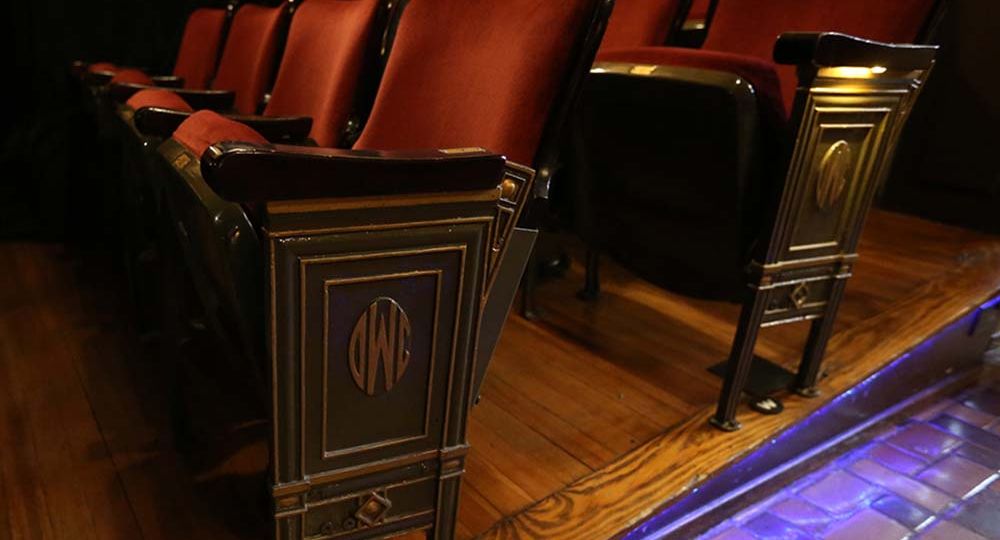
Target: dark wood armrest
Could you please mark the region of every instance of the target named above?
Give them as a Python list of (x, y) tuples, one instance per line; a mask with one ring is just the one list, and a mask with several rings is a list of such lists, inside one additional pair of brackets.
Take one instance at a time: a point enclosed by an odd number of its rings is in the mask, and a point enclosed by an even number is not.
[(171, 75), (163, 75), (159, 76), (155, 76), (151, 77), (154, 82), (155, 86), (162, 88), (182, 88), (185, 81), (182, 77)]
[(141, 134), (147, 137), (166, 139), (170, 137), (176, 130), (192, 113), (156, 107), (142, 107), (136, 111), (133, 119), (135, 127)]
[(878, 67), (890, 70), (909, 70), (926, 69), (933, 63), (938, 47), (926, 45), (892, 44), (877, 42), (839, 33), (788, 32), (779, 36), (774, 49), (773, 59), (779, 64), (796, 65), (813, 65), (819, 67)]
[[(228, 90), (197, 90), (178, 88), (169, 89), (185, 100), (193, 109), (198, 110), (206, 109), (218, 111), (226, 111), (232, 109), (235, 99), (235, 92)], [(136, 93), (145, 89), (164, 89), (158, 86), (151, 86), (147, 85), (115, 83), (110, 86), (109, 93), (113, 100), (120, 103), (124, 103)]]
[(105, 86), (109, 84), (113, 78), (115, 74), (111, 72), (101, 71), (85, 71), (83, 74), (83, 79), (86, 84), (92, 86)]
[[(309, 117), (278, 117), (227, 115), (230, 119), (243, 123), (254, 129), (272, 143), (283, 143), (302, 144), (307, 141), (313, 120)], [(136, 129), (145, 136), (163, 138), (168, 138), (192, 113), (154, 107), (144, 107), (137, 110), (134, 119)]]
[(498, 188), (503, 181), (506, 161), (503, 156), (479, 149), (408, 151), (360, 151), (292, 146), (266, 146), (232, 142), (211, 146), (202, 157), (201, 168), (204, 179), (221, 197), (234, 202), (255, 202), (325, 198), (395, 196), (403, 195), (488, 190)]

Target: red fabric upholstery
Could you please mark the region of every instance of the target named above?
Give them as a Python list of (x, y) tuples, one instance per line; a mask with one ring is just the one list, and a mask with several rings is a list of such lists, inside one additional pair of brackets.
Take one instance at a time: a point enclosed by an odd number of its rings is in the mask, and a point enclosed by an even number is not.
[[(884, 42), (911, 43), (917, 38), (936, 0), (720, 0), (703, 49), (755, 56), (761, 59), (771, 60), (776, 37), (785, 31), (835, 31)], [(779, 66), (778, 71), (786, 107), (790, 109), (797, 83), (795, 66)]]
[(506, 154), (512, 160), (529, 164), (533, 161), (549, 112), (566, 70), (572, 62), (571, 52), (590, 3), (584, 0), (411, 0), (405, 9), (373, 110), (356, 149), (416, 149), (478, 146)]
[(707, 17), (710, 6), (711, 0), (694, 0), (688, 13), (687, 20), (692, 21), (704, 21)]
[(677, 13), (680, 0), (617, 0), (605, 35), (601, 45), (601, 50), (664, 45)]
[(93, 73), (101, 72), (105, 72), (116, 73), (120, 68), (116, 65), (112, 63), (106, 62), (98, 62), (88, 66), (87, 71)]
[(224, 51), (212, 88), (223, 90), (231, 90), (236, 92), (235, 108), (242, 114), (255, 114), (258, 106), (262, 101), (273, 74), (282, 24), (286, 12), (284, 6), (268, 7), (247, 3), (238, 10), (231, 25)]
[(127, 69), (120, 69), (111, 80), (112, 83), (133, 84), (153, 85), (154, 83), (151, 77), (150, 77), (142, 71), (137, 69), (125, 68)]
[(189, 17), (186, 24), (176, 59), (173, 74), (184, 79), (185, 88), (196, 89), (206, 88), (214, 72), (221, 44), (223, 30), (226, 18), (226, 10), (202, 8), (194, 11)]
[(135, 110), (145, 107), (156, 107), (187, 112), (194, 112), (192, 107), (182, 98), (177, 94), (171, 91), (162, 89), (145, 89), (134, 94), (126, 103), (130, 107)]
[(195, 113), (182, 123), (173, 134), (173, 139), (180, 143), (200, 158), (209, 146), (220, 142), (231, 141), (239, 141), (251, 143), (268, 144), (267, 140), (253, 129), (241, 123), (231, 120), (212, 111), (204, 110)]
[(308, 0), (300, 6), (293, 20), (280, 69), (270, 101), (265, 111), (267, 116), (311, 116), (314, 120), (310, 136), (323, 146), (336, 146), (354, 103), (354, 98), (380, 2), (376, 0)]
[(781, 82), (776, 70), (778, 66), (772, 62), (749, 56), (720, 52), (673, 47), (645, 47), (641, 48), (602, 51), (596, 60), (601, 61), (689, 67), (722, 71), (736, 74), (752, 84), (757, 93), (759, 101), (765, 107), (777, 115), (771, 119), (780, 121), (787, 118), (786, 109), (783, 100)]

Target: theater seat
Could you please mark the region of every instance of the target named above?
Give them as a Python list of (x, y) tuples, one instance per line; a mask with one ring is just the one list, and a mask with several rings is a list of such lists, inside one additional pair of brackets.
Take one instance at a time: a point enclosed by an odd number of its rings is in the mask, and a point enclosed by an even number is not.
[(288, 7), (284, 5), (272, 6), (247, 3), (238, 9), (233, 19), (218, 68), (210, 88), (217, 90), (230, 90), (236, 93), (235, 109), (244, 114), (255, 114), (262, 103), (264, 95), (269, 89), (277, 64), (280, 42), (287, 28)]
[[(293, 3), (289, 2), (275, 6), (268, 4), (246, 3), (239, 7), (229, 27), (224, 50), (215, 75), (208, 87), (196, 87), (190, 84), (174, 90), (187, 102), (197, 108), (233, 109), (242, 114), (256, 114), (263, 104), (265, 94), (273, 81), (281, 41), (284, 37)], [(138, 79), (132, 80), (112, 80), (108, 91), (113, 101), (125, 103), (134, 93), (152, 86)]]
[[(188, 17), (174, 64), (173, 78), (182, 81), (185, 88), (205, 88), (213, 75), (219, 59), (220, 49), (229, 24), (229, 9), (201, 8), (194, 10)], [(87, 65), (86, 72), (94, 74), (102, 74), (111, 78), (122, 71), (135, 69), (108, 62), (98, 62)], [(150, 76), (148, 81), (140, 84), (153, 84), (157, 81)]]
[(192, 13), (186, 24), (174, 66), (173, 75), (183, 79), (185, 88), (195, 89), (206, 88), (214, 75), (229, 26), (228, 9), (198, 9)]
[[(459, 484), (464, 467), (467, 417), (513, 297), (537, 231), (517, 227), (522, 211), (534, 197), (534, 171), (509, 159), (519, 159), (539, 169), (554, 167), (561, 132), (581, 82), (594, 59), (613, 2), (605, 0), (505, 0), (409, 0), (389, 32), (391, 49), (369, 118), (352, 150), (272, 144), (217, 113), (200, 112), (186, 119), (160, 147), (158, 164), (172, 181), (177, 235), (192, 273), (204, 270), (208, 295), (234, 317), (229, 326), (244, 332), (251, 347), (246, 362), (268, 372), (265, 402), (272, 406), (271, 481), (276, 538), (326, 537), (377, 538), (423, 529), (432, 538), (454, 538)], [(234, 379), (255, 369), (247, 365)]]
[[(311, 0), (296, 6), (284, 50), (286, 62), (282, 62), (272, 94), (263, 116), (235, 115), (260, 130), (274, 143), (342, 145), (348, 125), (360, 125), (369, 106), (377, 77), (381, 69), (380, 46), (387, 16), (387, 0)], [(161, 333), (167, 324), (157, 319), (163, 303), (179, 294), (175, 291), (164, 292), (158, 284), (167, 265), (178, 264), (180, 257), (171, 227), (164, 182), (150, 169), (149, 154), (187, 118), (200, 109), (230, 109), (233, 94), (220, 91), (187, 91), (180, 94), (142, 88), (119, 107), (115, 123), (120, 129), (123, 152), (123, 184), (119, 190), (124, 217), (121, 229), (125, 235), (126, 256), (138, 313), (145, 315)], [(228, 106), (218, 106), (216, 101), (229, 97)], [(211, 127), (201, 122), (199, 130)]]
[[(290, 29), (284, 53), (273, 91), (261, 117), (240, 116), (241, 121), (267, 125), (270, 133), (277, 132), (274, 142), (301, 142), (305, 135), (282, 137), (281, 124), (300, 126), (305, 121), (312, 119), (307, 135), (316, 143), (326, 146), (339, 146), (344, 141), (353, 115), (354, 123), (359, 125), (366, 114), (380, 73), (379, 44), (388, 16), (388, 2), (384, 0), (311, 0), (298, 8)], [(148, 124), (160, 123), (161, 131), (149, 135), (168, 137), (186, 116), (180, 115), (165, 119), (161, 113), (161, 118), (152, 120)], [(171, 108), (166, 104), (146, 103), (147, 107)], [(139, 117), (153, 113), (144, 110)], [(141, 108), (132, 106), (135, 111)]]
[[(574, 228), (592, 246), (583, 298), (597, 298), (599, 290), (597, 251), (604, 251), (644, 278), (670, 290), (695, 297), (742, 302), (744, 307), (714, 424), (723, 429), (736, 429), (734, 414), (744, 387), (759, 326), (813, 320), (810, 340), (791, 385), (804, 394), (814, 394), (822, 356), (856, 249), (857, 235), (884, 172), (909, 108), (934, 60), (933, 48), (905, 45), (919, 40), (938, 6), (936, 0), (890, 0), (874, 3), (861, 0), (719, 0), (702, 49), (644, 48), (602, 50), (586, 85), (580, 111), (580, 132), (575, 144)], [(790, 274), (776, 271), (790, 264), (799, 270)], [(765, 399), (769, 389), (753, 389), (758, 398)], [(830, 184), (817, 189), (817, 174)]]
[(597, 62), (624, 62), (647, 65), (658, 65), (693, 68), (731, 73), (741, 77), (753, 86), (761, 106), (778, 119), (787, 119), (787, 111), (791, 104), (786, 99), (779, 74), (779, 66), (772, 61), (746, 55), (729, 52), (672, 47), (639, 47), (624, 49), (608, 49), (598, 53)]
[(601, 50), (607, 50), (636, 47), (666, 45), (671, 35), (677, 32), (683, 22), (682, 13), (689, 0), (617, 0), (608, 28), (601, 46)]

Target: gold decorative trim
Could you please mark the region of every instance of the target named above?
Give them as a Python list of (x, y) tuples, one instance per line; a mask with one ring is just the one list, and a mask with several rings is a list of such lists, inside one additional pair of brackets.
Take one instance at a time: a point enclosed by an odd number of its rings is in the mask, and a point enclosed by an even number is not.
[[(304, 472), (305, 462), (306, 432), (305, 425), (306, 363), (305, 315), (306, 311), (305, 274), (309, 265), (336, 263), (350, 261), (380, 259), (438, 253), (457, 252), (461, 254), (459, 270), (459, 283), (456, 306), (456, 324), (459, 319), (458, 313), (461, 307), (462, 291), (462, 278), (464, 272), (467, 247), (463, 243), (429, 248), (421, 248), (372, 253), (329, 256), (303, 257), (299, 259), (300, 287), (300, 353), (300, 423), (300, 440)], [(434, 367), (437, 353), (436, 336), (432, 348), (429, 369), (430, 373), (425, 414), (425, 429), (423, 435), (386, 441), (376, 444), (365, 445), (334, 451), (327, 451), (325, 446), (328, 439), (327, 426), (328, 394), (327, 384), (329, 359), (328, 354), (328, 342), (329, 320), (328, 295), (324, 293), (323, 382), (322, 431), (322, 459), (327, 460), (345, 455), (373, 450), (379, 448), (411, 442), (426, 437), (429, 431), (429, 421), (433, 398), (432, 392)], [(359, 278), (348, 278), (356, 282), (411, 277), (413, 272), (380, 276), (367, 276)], [(452, 365), (455, 354), (454, 343), (458, 334), (456, 329), (452, 336)], [(439, 306), (435, 306), (435, 314), (434, 329), (438, 326)], [(329, 288), (329, 282), (338, 280), (328, 280), (323, 283), (326, 292)], [(433, 271), (416, 271), (419, 272), (443, 272), (443, 268)], [(437, 293), (440, 298), (440, 278)]]
[(842, 139), (830, 146), (821, 161), (817, 174), (815, 197), (817, 206), (822, 210), (827, 210), (839, 202), (848, 183), (853, 163), (853, 150), (849, 142)]
[[(398, 381), (405, 375), (411, 355), (412, 329), (407, 313), (395, 299), (383, 296), (374, 300), (360, 315), (351, 334), (347, 356), (350, 372), (358, 388), (370, 396), (376, 396), (376, 383), (378, 372), (383, 372), (383, 385), (386, 392), (390, 392)], [(386, 324), (386, 312), (388, 316), (388, 328)]]
[(312, 229), (303, 229), (285, 230), (269, 233), (273, 238), (283, 238), (353, 232), (360, 232), (394, 230), (410, 228), (426, 228), (443, 225), (482, 224), (492, 222), (494, 217), (470, 217), (411, 222), (404, 222), (380, 224), (353, 226), (346, 226)]
[(403, 437), (382, 441), (376, 444), (367, 444), (340, 450), (328, 451), (326, 445), (329, 439), (328, 426), (328, 409), (329, 397), (328, 393), (329, 367), (329, 290), (331, 286), (361, 283), (396, 280), (414, 277), (435, 276), (435, 300), (433, 328), (437, 327), (440, 309), (442, 269), (433, 270), (406, 272), (401, 273), (331, 280), (324, 281), (324, 319), (323, 342), (323, 380), (322, 403), (322, 445), (323, 459), (327, 460), (336, 457), (419, 440), (428, 436), (432, 398), (433, 375), (437, 352), (437, 338), (436, 333), (432, 338), (430, 357), (428, 387), (425, 394), (427, 401), (423, 434), (418, 436)]
[(352, 197), (317, 199), (312, 199), (297, 201), (273, 201), (267, 203), (267, 211), (273, 214), (286, 214), (311, 213), (340, 210), (382, 208), (472, 202), (489, 202), (498, 200), (500, 196), (500, 187), (494, 189), (475, 191), (452, 192), (436, 194), (397, 195), (392, 197)]

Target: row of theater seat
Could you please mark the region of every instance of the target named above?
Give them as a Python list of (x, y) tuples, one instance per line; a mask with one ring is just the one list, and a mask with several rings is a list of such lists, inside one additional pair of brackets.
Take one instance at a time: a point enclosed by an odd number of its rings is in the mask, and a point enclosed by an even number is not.
[[(158, 253), (153, 264), (138, 265), (132, 275), (160, 292), (162, 341), (168, 358), (181, 355), (175, 344), (193, 312), (220, 338), (236, 379), (263, 394), (273, 425), (270, 479), (276, 538), (382, 537), (395, 532), (430, 528), (436, 538), (452, 538), (466, 444), (465, 418), (488, 357), (513, 298), (536, 232), (515, 227), (533, 196), (533, 170), (553, 169), (560, 133), (580, 85), (593, 60), (611, 10), (611, 1), (465, 0), (304, 0), (270, 7), (247, 3), (236, 8), (212, 90), (235, 90), (235, 107), (197, 111), (198, 92), (183, 88), (139, 88), (157, 79), (122, 80), (123, 70), (87, 87), (121, 160), (121, 192), (137, 196), (122, 235), (144, 230)], [(290, 23), (270, 98), (262, 109), (249, 105), (259, 97), (254, 83), (225, 83), (221, 75), (233, 68), (250, 81), (268, 64), (265, 31), (243, 31), (264, 21), (243, 16), (248, 10), (290, 13)], [(316, 374), (331, 369), (326, 398), (311, 387), (318, 375), (305, 379), (308, 389), (294, 384), (298, 362), (268, 344), (300, 339), (281, 330), (295, 318), (308, 335), (303, 367)], [(387, 342), (399, 346), (399, 355), (380, 356), (375, 344), (347, 349), (352, 327), (377, 336), (385, 320), (392, 326)], [(277, 291), (339, 282), (329, 308), (320, 309), (311, 295), (294, 301)], [(302, 260), (305, 275), (284, 265), (287, 260)], [(141, 244), (132, 255), (133, 263), (149, 251)]]
[[(604, 252), (655, 283), (683, 293), (744, 303), (714, 424), (736, 430), (736, 408), (747, 382), (756, 334), (760, 326), (812, 320), (809, 344), (792, 385), (803, 394), (814, 393), (826, 341), (853, 261), (860, 228), (917, 90), (933, 62), (934, 48), (906, 45), (924, 37), (942, 0), (710, 0), (617, 0), (520, 0), (297, 0), (278, 4), (246, 2), (192, 14), (171, 78), (104, 63), (78, 66), (118, 160), (132, 279), (158, 294), (165, 343), (177, 342), (177, 318), (203, 317), (233, 359), (233, 372), (270, 399), (274, 511), (278, 538), (351, 534), (358, 538), (429, 526), (439, 538), (452, 536), (469, 406), (476, 396), (548, 206), (539, 203), (554, 183), (570, 195), (551, 205), (590, 246), (586, 298), (598, 296), (598, 253)], [(401, 477), (418, 482), (407, 467), (423, 458), (435, 472), (433, 493), (386, 505)], [(665, 45), (685, 40), (683, 22), (700, 17), (709, 25), (700, 49)], [(385, 342), (356, 336), (377, 336), (384, 321), (393, 321)], [(348, 494), (362, 493), (360, 507), (351, 509)], [(320, 388), (306, 373), (324, 373)], [(781, 408), (756, 402), (765, 413)], [(413, 410), (419, 430), (406, 423)], [(190, 290), (198, 302), (182, 304)]]

